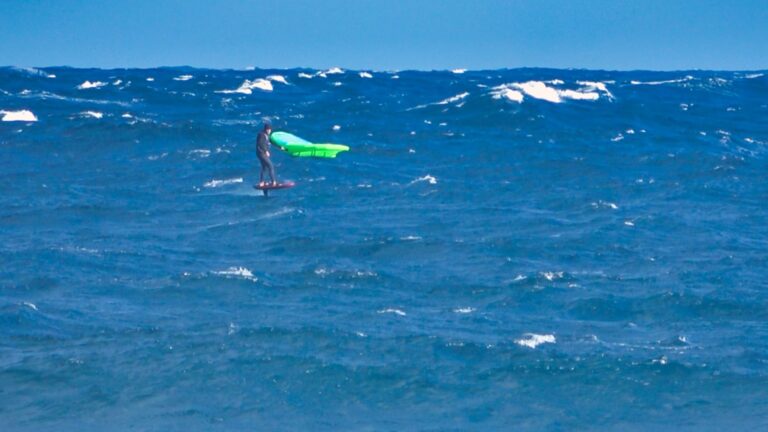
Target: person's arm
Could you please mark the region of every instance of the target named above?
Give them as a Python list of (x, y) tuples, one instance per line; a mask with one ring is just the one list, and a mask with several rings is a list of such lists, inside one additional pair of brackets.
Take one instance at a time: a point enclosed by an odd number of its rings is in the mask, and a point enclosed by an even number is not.
[(257, 152), (261, 155), (268, 157), (270, 156), (269, 151), (269, 142), (267, 137), (265, 136), (266, 134), (259, 132), (257, 140)]

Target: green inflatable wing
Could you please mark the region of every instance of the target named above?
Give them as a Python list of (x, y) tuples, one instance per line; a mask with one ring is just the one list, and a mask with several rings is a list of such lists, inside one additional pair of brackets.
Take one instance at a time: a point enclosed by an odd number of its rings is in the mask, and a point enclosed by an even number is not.
[(270, 134), (270, 139), (271, 143), (293, 156), (300, 157), (310, 157), (335, 158), (339, 152), (348, 151), (349, 147), (345, 145), (325, 143), (312, 143), (289, 133), (277, 131)]

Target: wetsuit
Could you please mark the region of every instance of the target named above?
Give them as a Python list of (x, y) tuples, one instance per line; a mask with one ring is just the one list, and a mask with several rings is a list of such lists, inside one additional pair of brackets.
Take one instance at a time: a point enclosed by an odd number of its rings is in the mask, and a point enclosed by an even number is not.
[(259, 177), (260, 184), (264, 179), (264, 172), (267, 170), (272, 181), (276, 183), (276, 179), (274, 167), (268, 155), (270, 147), (270, 143), (268, 135), (265, 131), (260, 131), (257, 137), (257, 155), (261, 164), (260, 179)]

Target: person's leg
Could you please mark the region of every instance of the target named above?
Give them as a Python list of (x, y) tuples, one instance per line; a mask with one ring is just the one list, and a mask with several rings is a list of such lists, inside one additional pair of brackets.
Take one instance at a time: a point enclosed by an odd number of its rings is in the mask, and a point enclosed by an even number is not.
[(266, 159), (267, 164), (267, 168), (271, 179), (273, 184), (277, 184), (276, 176), (275, 173), (274, 166), (270, 159)]
[(260, 165), (259, 186), (264, 186), (265, 183), (264, 180), (265, 171), (267, 171), (269, 164), (269, 160), (259, 155), (258, 160), (259, 158)]

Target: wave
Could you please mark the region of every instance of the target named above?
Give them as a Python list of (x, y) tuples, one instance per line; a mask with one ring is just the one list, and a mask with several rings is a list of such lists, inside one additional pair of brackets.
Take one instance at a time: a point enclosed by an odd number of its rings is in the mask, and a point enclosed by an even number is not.
[(50, 79), (56, 78), (56, 74), (51, 74), (41, 69), (30, 67), (23, 67), (11, 66), (9, 69), (13, 71), (22, 73), (27, 75), (34, 76), (38, 76)]
[(548, 86), (547, 84), (556, 85), (564, 84), (562, 80), (552, 80), (547, 82), (541, 81), (514, 82), (500, 85), (492, 88), (490, 94), (495, 99), (507, 99), (511, 101), (519, 103), (523, 102), (525, 96), (553, 103), (562, 103), (565, 99), (595, 101), (599, 99), (600, 95), (598, 91), (602, 92), (608, 97), (612, 99), (613, 95), (608, 91), (604, 83), (585, 81), (576, 82), (582, 86), (576, 90), (570, 89), (560, 89)]
[(491, 94), (494, 99), (506, 99), (518, 103), (522, 103), (524, 99), (524, 95), (520, 91), (511, 89), (505, 84), (492, 88)]
[(268, 80), (274, 82), (278, 82), (282, 84), (289, 85), (289, 84), (285, 77), (281, 75), (270, 75), (265, 78)]
[(252, 81), (246, 79), (237, 89), (231, 90), (222, 90), (216, 91), (217, 93), (230, 94), (236, 93), (249, 95), (253, 93), (253, 89), (257, 89), (269, 92), (273, 91), (273, 86), (271, 81), (264, 79), (259, 78)]
[(87, 99), (63, 96), (45, 91), (37, 92), (32, 92), (27, 91), (17, 95), (22, 98), (49, 99), (79, 104), (117, 105), (123, 107), (129, 107), (133, 104), (126, 102), (114, 100), (109, 100)]
[(468, 97), (471, 94), (468, 92), (463, 92), (463, 93), (441, 100), (437, 102), (426, 104), (420, 105), (410, 108), (405, 111), (427, 108), (425, 107), (436, 105), (445, 105), (453, 103), (458, 102)]
[(630, 81), (630, 84), (635, 85), (658, 85), (671, 84), (687, 82), (693, 80), (695, 77), (688, 75), (682, 78), (670, 80), (652, 81), (638, 81), (634, 80)]

